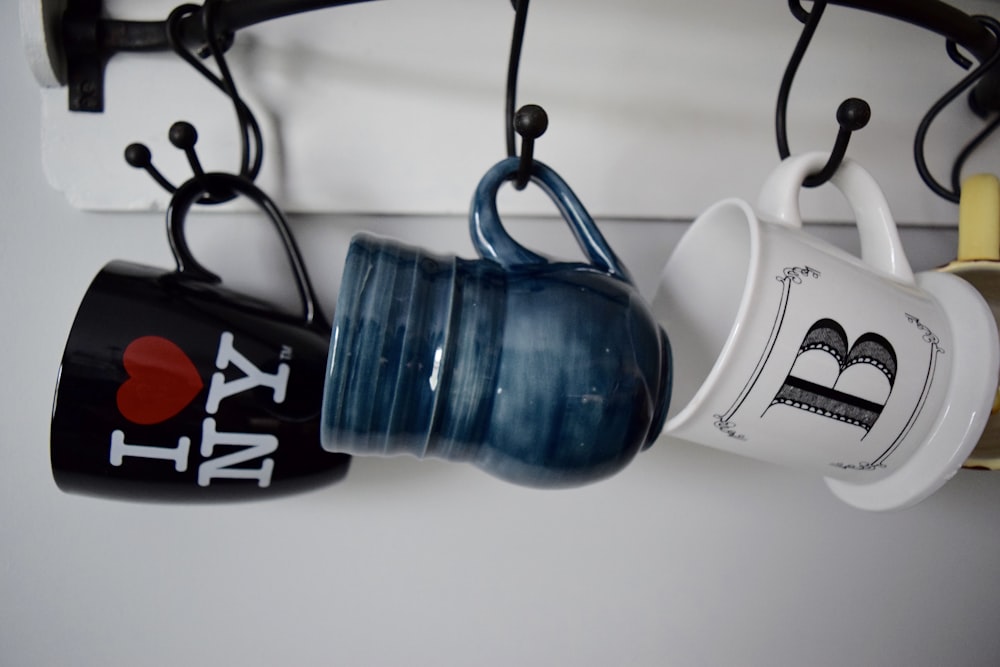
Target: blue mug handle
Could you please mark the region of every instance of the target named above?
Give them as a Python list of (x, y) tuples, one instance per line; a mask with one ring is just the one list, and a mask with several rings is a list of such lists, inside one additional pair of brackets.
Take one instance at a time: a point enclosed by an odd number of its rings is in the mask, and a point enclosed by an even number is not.
[[(517, 266), (548, 263), (548, 259), (525, 248), (511, 238), (500, 221), (495, 197), (504, 181), (512, 180), (518, 173), (520, 162), (518, 157), (510, 157), (494, 165), (481, 179), (473, 197), (470, 215), (470, 231), (473, 243), (481, 256), (492, 260), (509, 269)], [(589, 214), (565, 181), (553, 170), (535, 159), (531, 172), (531, 181), (540, 186), (551, 199), (570, 226), (581, 248), (595, 266), (607, 273), (632, 284), (631, 276), (607, 243)]]

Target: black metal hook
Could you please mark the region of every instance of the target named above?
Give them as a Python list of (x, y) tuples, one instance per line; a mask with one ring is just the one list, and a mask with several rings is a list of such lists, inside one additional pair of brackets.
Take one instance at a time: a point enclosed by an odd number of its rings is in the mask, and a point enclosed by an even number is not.
[[(198, 136), (195, 126), (185, 121), (178, 121), (171, 126), (168, 133), (170, 143), (184, 152), (193, 173), (192, 181), (204, 178), (205, 173), (195, 148)], [(124, 156), (127, 163), (136, 168), (144, 170), (165, 190), (172, 195), (178, 190), (153, 164), (151, 150), (143, 143), (132, 143), (125, 149)], [(234, 197), (236, 193), (204, 187), (205, 194), (198, 200), (198, 204), (215, 204), (228, 201)]]
[(515, 115), (513, 125), (518, 134), (522, 137), (520, 161), (518, 172), (514, 180), (514, 187), (518, 190), (523, 190), (530, 180), (533, 161), (534, 141), (545, 132), (548, 126), (548, 117), (541, 105), (529, 104), (520, 108)]
[[(216, 30), (215, 21), (220, 0), (206, 0), (203, 6), (187, 4), (176, 7), (170, 14), (166, 22), (168, 43), (177, 54), (231, 99), (236, 115), (240, 134), (241, 154), (239, 176), (252, 183), (260, 173), (263, 157), (263, 139), (259, 124), (251, 110), (239, 95), (224, 55), (224, 50), (231, 45), (233, 37), (231, 33), (221, 34)], [(182, 21), (196, 12), (200, 14), (203, 30), (207, 40), (207, 46), (199, 56), (204, 57), (212, 56), (219, 70), (218, 76), (207, 68), (184, 44), (180, 38), (179, 32)], [(197, 138), (197, 132), (191, 124), (181, 121), (173, 124), (168, 135), (172, 144), (185, 152), (195, 178), (205, 174), (194, 148)], [(132, 166), (143, 169), (162, 187), (172, 195), (177, 189), (153, 166), (151, 151), (143, 144), (135, 143), (126, 148), (125, 159)], [(216, 204), (228, 201), (236, 197), (238, 193), (214, 191), (203, 196), (198, 203), (203, 204)]]
[(548, 116), (541, 106), (534, 104), (526, 104), (515, 112), (518, 74), (525, 29), (529, 0), (510, 0), (515, 12), (515, 21), (511, 45), (506, 89), (505, 122), (507, 153), (508, 157), (517, 156), (514, 136), (515, 132), (522, 137), (519, 170), (512, 180), (516, 190), (523, 190), (529, 182), (532, 169), (535, 140), (548, 129)]
[[(168, 28), (167, 21), (137, 21), (114, 19), (104, 16), (103, 0), (62, 0), (58, 4), (67, 6), (54, 29), (54, 39), (62, 38), (59, 68), (65, 68), (69, 94), (68, 106), (71, 111), (102, 112), (104, 107), (104, 90), (105, 68), (112, 55), (121, 52), (156, 52), (173, 49), (173, 42), (182, 42), (190, 48), (203, 48), (209, 38), (204, 27), (204, 15), (188, 13), (179, 25)], [(219, 6), (215, 22), (219, 31), (212, 36), (227, 35), (230, 41), (235, 31), (265, 21), (303, 12), (364, 2), (369, 0), (243, 0), (239, 2), (226, 1)]]
[(152, 155), (150, 150), (145, 144), (139, 143), (134, 143), (125, 148), (124, 157), (128, 164), (136, 168), (145, 170), (154, 180), (158, 184), (171, 195), (176, 191), (176, 187), (168, 180), (163, 175), (152, 163)]
[(196, 178), (202, 177), (205, 173), (196, 152), (195, 147), (198, 137), (196, 129), (191, 123), (180, 121), (173, 124), (168, 133), (168, 138), (171, 144), (184, 151), (189, 163)]
[[(786, 68), (779, 90), (775, 116), (776, 135), (779, 154), (783, 160), (791, 154), (787, 138), (787, 108), (789, 95), (795, 75), (818, 25), (828, 0), (814, 0), (812, 12), (807, 12), (798, 0), (789, 0), (789, 7), (793, 15), (805, 25)], [(848, 98), (839, 105), (836, 115), (839, 126), (839, 130), (830, 157), (822, 169), (804, 180), (803, 185), (807, 187), (816, 187), (828, 181), (833, 175), (844, 159), (852, 133), (866, 126), (871, 117), (871, 109), (867, 102), (859, 98)]]
[[(968, 142), (959, 153), (954, 162), (950, 173), (951, 189), (940, 184), (931, 173), (927, 165), (924, 148), (927, 133), (932, 122), (952, 101), (978, 81), (1000, 61), (1000, 22), (991, 17), (977, 14), (974, 18), (990, 30), (997, 38), (997, 45), (993, 53), (968, 74), (935, 103), (921, 120), (914, 139), (914, 157), (919, 174), (926, 185), (936, 194), (953, 203), (960, 202), (961, 186), (961, 171), (967, 159), (1000, 125), (1000, 113), (988, 122), (983, 129)], [(947, 50), (952, 59), (964, 69), (969, 69), (972, 63), (958, 52), (954, 42), (948, 41)]]
[(240, 175), (252, 182), (260, 172), (263, 156), (263, 143), (259, 124), (252, 112), (239, 95), (229, 67), (223, 52), (233, 40), (234, 36), (230, 33), (220, 34), (216, 27), (216, 16), (222, 0), (206, 0), (201, 10), (202, 27), (207, 37), (207, 53), (199, 54), (205, 57), (211, 55), (219, 70), (219, 75), (215, 76), (186, 48), (176, 38), (180, 23), (189, 13), (200, 10), (195, 4), (178, 7), (168, 18), (168, 34), (172, 49), (229, 97), (234, 107), (240, 132), (241, 148), (241, 158)]
[(521, 53), (524, 38), (529, 0), (510, 0), (515, 12), (515, 19), (509, 56), (506, 86), (505, 107), (505, 129), (506, 147), (508, 158), (516, 155), (514, 132), (514, 119), (516, 104), (517, 86)]

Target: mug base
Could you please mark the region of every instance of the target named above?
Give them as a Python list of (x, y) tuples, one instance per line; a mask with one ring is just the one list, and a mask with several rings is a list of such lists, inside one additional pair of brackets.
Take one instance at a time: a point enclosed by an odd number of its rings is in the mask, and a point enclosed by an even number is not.
[[(950, 399), (954, 406), (944, 411), (925, 441), (901, 468), (889, 476), (867, 484), (862, 484), (831, 478), (825, 480), (832, 492), (841, 500), (857, 508), (874, 511), (901, 509), (914, 504), (927, 497), (953, 477), (975, 447), (986, 426), (996, 390), (1000, 352), (996, 323), (988, 306), (976, 291), (955, 276), (934, 272), (925, 272), (915, 276), (918, 287), (930, 294), (937, 300), (953, 327), (953, 352)], [(984, 350), (983, 340), (991, 341)]]

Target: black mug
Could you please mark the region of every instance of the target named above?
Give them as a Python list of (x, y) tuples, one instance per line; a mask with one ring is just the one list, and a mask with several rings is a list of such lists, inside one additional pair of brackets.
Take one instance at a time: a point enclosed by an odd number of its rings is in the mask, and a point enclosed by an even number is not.
[[(135, 500), (220, 500), (251, 499), (308, 489), (338, 481), (346, 475), (351, 456), (325, 452), (320, 445), (320, 411), (331, 328), (316, 308), (316, 298), (297, 247), (279, 208), (250, 181), (228, 174), (210, 173), (185, 183), (174, 194), (167, 215), (167, 233), (177, 267), (173, 272), (117, 260), (104, 267), (87, 290), (71, 330), (59, 372), (51, 426), (51, 464), (56, 484), (65, 491)], [(280, 235), (293, 270), (304, 313), (299, 317), (279, 312), (273, 306), (224, 287), (220, 278), (193, 259), (182, 228), (188, 211), (198, 199), (212, 192), (235, 192), (251, 199), (268, 215)]]

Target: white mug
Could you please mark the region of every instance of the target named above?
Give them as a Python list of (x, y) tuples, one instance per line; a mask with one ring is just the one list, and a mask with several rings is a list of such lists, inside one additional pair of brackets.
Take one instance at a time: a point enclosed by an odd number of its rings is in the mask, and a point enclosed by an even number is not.
[(673, 399), (662, 434), (756, 458), (820, 472), (836, 496), (859, 509), (882, 510), (904, 507), (926, 497), (954, 475), (982, 433), (992, 405), (1000, 362), (997, 329), (984, 298), (961, 279), (938, 272), (912, 274), (887, 203), (874, 178), (855, 162), (846, 159), (831, 180), (853, 207), (861, 240), (860, 259), (803, 231), (798, 199), (803, 180), (826, 164), (827, 153), (810, 153), (785, 159), (765, 182), (756, 212), (741, 199), (724, 200), (703, 213), (681, 240), (665, 266), (653, 303), (653, 312), (670, 337), (675, 351)]

